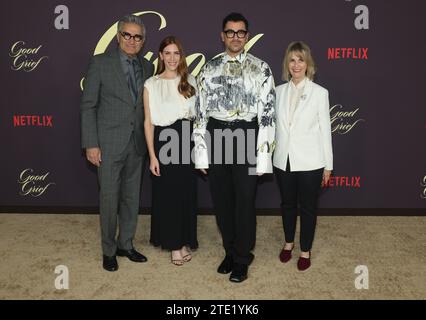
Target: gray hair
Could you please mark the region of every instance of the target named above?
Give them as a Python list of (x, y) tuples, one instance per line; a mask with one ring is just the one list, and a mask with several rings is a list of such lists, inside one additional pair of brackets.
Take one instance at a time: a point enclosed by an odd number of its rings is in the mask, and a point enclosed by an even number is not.
[(118, 28), (118, 32), (121, 32), (122, 28), (124, 24), (131, 23), (136, 24), (140, 26), (142, 30), (142, 35), (144, 40), (146, 35), (146, 30), (141, 18), (141, 17), (134, 15), (126, 15), (119, 20), (117, 30)]

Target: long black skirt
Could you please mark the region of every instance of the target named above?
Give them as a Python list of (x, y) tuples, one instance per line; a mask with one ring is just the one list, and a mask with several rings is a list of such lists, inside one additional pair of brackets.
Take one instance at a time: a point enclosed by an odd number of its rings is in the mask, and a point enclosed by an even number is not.
[[(163, 127), (155, 126), (154, 133), (154, 147), (157, 158), (160, 164), (160, 176), (158, 177), (151, 174), (152, 180), (152, 198), (151, 231), (150, 242), (155, 246), (159, 246), (163, 249), (170, 250), (178, 250), (184, 246), (188, 246), (192, 249), (198, 248), (197, 233), (197, 177), (194, 164), (191, 158), (191, 151), (193, 148), (193, 143), (190, 138), (192, 133), (192, 122), (188, 120), (179, 120), (169, 126)], [(160, 141), (160, 133), (167, 137), (166, 141)], [(166, 163), (171, 159), (171, 163)]]

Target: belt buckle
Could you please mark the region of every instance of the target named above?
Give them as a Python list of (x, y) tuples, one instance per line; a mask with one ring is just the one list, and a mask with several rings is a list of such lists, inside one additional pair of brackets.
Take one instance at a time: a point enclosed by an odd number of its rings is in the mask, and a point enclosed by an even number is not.
[(232, 120), (234, 121), (230, 121), (226, 122), (226, 126), (231, 128), (234, 127), (237, 122), (237, 120)]

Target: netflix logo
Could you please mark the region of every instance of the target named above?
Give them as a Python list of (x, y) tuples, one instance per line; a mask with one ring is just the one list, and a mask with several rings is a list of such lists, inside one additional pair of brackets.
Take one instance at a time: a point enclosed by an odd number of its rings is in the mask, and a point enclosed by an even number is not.
[(53, 127), (53, 116), (51, 115), (14, 115), (13, 118), (13, 123), (14, 127)]
[(337, 187), (344, 188), (360, 188), (361, 186), (361, 177), (359, 176), (331, 176), (328, 182), (324, 187), (327, 188), (333, 187), (333, 188)]
[(368, 48), (328, 48), (328, 60), (348, 59), (355, 60), (368, 60)]

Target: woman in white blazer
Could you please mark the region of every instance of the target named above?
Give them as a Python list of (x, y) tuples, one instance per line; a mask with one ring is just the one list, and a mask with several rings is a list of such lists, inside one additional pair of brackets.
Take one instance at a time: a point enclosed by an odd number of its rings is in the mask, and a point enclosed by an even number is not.
[(290, 43), (286, 51), (283, 64), (283, 78), (289, 82), (276, 87), (276, 146), (273, 158), (274, 170), (279, 187), (282, 200), (281, 207), (285, 239), (285, 244), (279, 255), (281, 262), (285, 263), (290, 260), (294, 244), (297, 216), (297, 209), (299, 204), (301, 217), (300, 240), (301, 251), (297, 266), (300, 271), (308, 269), (311, 264), (311, 250), (315, 232), (317, 213), (317, 201), (321, 185), (327, 183), (330, 177), (333, 164), (333, 159), (328, 91), (312, 81), (315, 73), (315, 67), (310, 48), (304, 43), (299, 41)]

